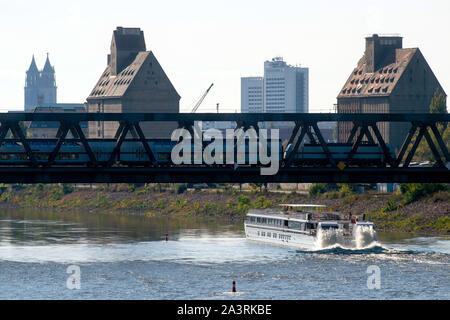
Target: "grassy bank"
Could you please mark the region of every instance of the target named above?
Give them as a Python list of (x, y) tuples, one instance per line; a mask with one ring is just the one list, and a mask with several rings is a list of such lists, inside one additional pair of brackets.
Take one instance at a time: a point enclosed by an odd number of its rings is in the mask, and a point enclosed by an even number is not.
[[(250, 208), (263, 208), (274, 207), (281, 203), (314, 203), (327, 205), (328, 209), (359, 215), (366, 214), (366, 218), (375, 222), (378, 230), (450, 235), (450, 191), (446, 185), (409, 185), (400, 192), (392, 194), (379, 194), (372, 192), (357, 195), (347, 184), (331, 190), (314, 185), (309, 195), (299, 194), (294, 192), (276, 193), (257, 189), (243, 191), (227, 186), (221, 189), (189, 190), (183, 185), (165, 185), (159, 184), (140, 186), (124, 184), (116, 185), (97, 185), (92, 188), (78, 188), (68, 185), (46, 185), (39, 184), (22, 186), (0, 186), (0, 208), (17, 208), (21, 207), (40, 208), (50, 208), (56, 210), (85, 210), (91, 212), (109, 212), (113, 214), (138, 214), (150, 217), (167, 215), (224, 218), (240, 222)], [(320, 191), (315, 193), (314, 189), (319, 187)]]

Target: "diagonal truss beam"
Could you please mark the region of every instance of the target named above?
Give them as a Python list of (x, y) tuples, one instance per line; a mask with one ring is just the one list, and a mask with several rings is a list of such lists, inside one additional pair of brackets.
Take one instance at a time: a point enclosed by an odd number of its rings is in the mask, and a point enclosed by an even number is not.
[(153, 165), (156, 165), (157, 164), (155, 156), (152, 151), (139, 124), (139, 122), (134, 122), (131, 126), (135, 128), (134, 129), (148, 156), (150, 161)]
[(106, 165), (106, 167), (111, 167), (116, 160), (116, 158), (120, 151), (121, 146), (126, 137), (127, 134), (130, 129), (131, 125), (128, 121), (124, 121), (122, 122), (121, 122), (115, 136), (117, 140), (114, 148)]
[(13, 135), (20, 140), (29, 160), (30, 160), (31, 164), (33, 167), (37, 167), (38, 165), (37, 161), (33, 153), (31, 148), (28, 143), (28, 142), (21, 129), (18, 123), (19, 122), (14, 122), (10, 124), (9, 125), (10, 129)]
[(332, 155), (318, 127), (317, 122), (312, 122), (312, 126), (322, 148), (326, 156), (330, 163), (333, 167), (336, 167), (336, 163), (332, 156)]

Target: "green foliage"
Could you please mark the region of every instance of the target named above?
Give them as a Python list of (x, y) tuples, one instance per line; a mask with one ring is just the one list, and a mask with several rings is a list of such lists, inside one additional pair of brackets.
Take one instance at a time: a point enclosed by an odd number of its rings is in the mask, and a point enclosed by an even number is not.
[(238, 198), (238, 204), (241, 205), (249, 205), (251, 201), (249, 197), (244, 195), (239, 195)]
[[(424, 136), (420, 142), (413, 157), (413, 161), (434, 161), (436, 160)], [(430, 113), (436, 113), (443, 114), (447, 113), (446, 101), (445, 97), (437, 88), (432, 99), (429, 107)], [(442, 138), (448, 149), (450, 148), (450, 127), (445, 123), (438, 123), (437, 128), (442, 137)], [(427, 129), (430, 136), (435, 146), (438, 146), (437, 141), (434, 135), (430, 129)], [(409, 152), (417, 138), (418, 132), (414, 138), (413, 138), (409, 147), (407, 151)]]
[(442, 92), (440, 92), (438, 88), (437, 88), (434, 93), (433, 97), (430, 104), (430, 113), (440, 113), (442, 114), (447, 113), (446, 100), (446, 99)]
[(177, 198), (174, 203), (177, 208), (181, 209), (185, 207), (188, 201), (180, 198)]
[(386, 206), (381, 209), (380, 211), (383, 213), (387, 213), (389, 212), (398, 210), (400, 206), (396, 204), (398, 203), (393, 199), (389, 199), (387, 202)]
[(175, 184), (175, 192), (176, 194), (180, 194), (184, 193), (187, 189), (187, 185), (185, 184)]
[(55, 188), (50, 191), (50, 199), (54, 201), (56, 200), (60, 200), (64, 194), (62, 188)]
[(131, 193), (135, 191), (136, 189), (136, 185), (134, 184), (128, 184), (127, 192)]
[(440, 218), (435, 222), (434, 227), (439, 230), (442, 231), (449, 233), (450, 233), (450, 218), (449, 216), (445, 216)]
[(310, 199), (311, 198), (316, 198), (328, 192), (331, 192), (339, 190), (340, 188), (344, 188), (344, 190), (347, 190), (347, 186), (343, 186), (347, 184), (343, 184), (340, 186), (336, 184), (330, 183), (329, 184), (323, 183), (313, 183), (309, 189), (308, 191)]
[(408, 204), (416, 201), (428, 195), (430, 195), (442, 190), (446, 190), (447, 188), (446, 184), (434, 183), (412, 183), (408, 184), (401, 184), (401, 191), (404, 196), (403, 204)]
[(12, 198), (11, 194), (8, 192), (3, 192), (0, 197), (0, 202), (7, 202), (11, 200)]
[(263, 184), (261, 183), (250, 183), (250, 189), (251, 191), (256, 193), (258, 192), (262, 192), (262, 188)]
[(162, 198), (158, 198), (158, 199), (155, 204), (154, 202), (153, 208), (154, 207), (156, 209), (164, 209), (168, 207), (168, 203), (167, 203), (166, 199)]
[(62, 187), (62, 191), (64, 195), (72, 193), (74, 190), (75, 189), (71, 186), (67, 184), (63, 184)]
[(350, 184), (339, 184), (340, 188), (339, 190), (341, 197), (344, 197), (353, 194), (355, 189), (355, 186)]
[(263, 196), (259, 197), (254, 201), (253, 207), (257, 209), (265, 209), (270, 207), (271, 205), (272, 207), (272, 201), (268, 200)]
[(308, 191), (309, 195), (309, 197), (314, 198), (318, 197), (319, 195), (323, 194), (328, 191), (327, 188), (326, 184), (322, 183), (313, 183), (310, 187)]
[(97, 195), (97, 197), (95, 205), (97, 207), (104, 207), (108, 205), (109, 203), (108, 198), (103, 194), (99, 192)]

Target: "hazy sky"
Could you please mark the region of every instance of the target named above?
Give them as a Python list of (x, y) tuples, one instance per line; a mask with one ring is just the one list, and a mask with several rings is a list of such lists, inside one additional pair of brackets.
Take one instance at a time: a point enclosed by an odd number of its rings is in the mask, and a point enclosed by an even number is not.
[(39, 69), (43, 68), (47, 51), (55, 68), (59, 103), (83, 103), (105, 68), (113, 30), (118, 26), (129, 27), (140, 27), (144, 32), (147, 50), (152, 50), (182, 98), (180, 102), (181, 112), (189, 111), (210, 84), (214, 85), (198, 112), (215, 111), (215, 103), (220, 103), (222, 112), (240, 110), (240, 77), (263, 75), (263, 61), (282, 55), (289, 64), (299, 64), (310, 69), (310, 112), (324, 112), (331, 109), (342, 86), (364, 51), (364, 37), (373, 34), (401, 34), (404, 47), (419, 47), (447, 94), (450, 94), (450, 43), (448, 33), (450, 29), (450, 0), (412, 1), (383, 0), (371, 1), (261, 1), (232, 0), (136, 1), (132, 0), (122, 1), (41, 1), (0, 0), (0, 26), (2, 43), (0, 53), (0, 109), (23, 110), (23, 90), (26, 71), (34, 54)]

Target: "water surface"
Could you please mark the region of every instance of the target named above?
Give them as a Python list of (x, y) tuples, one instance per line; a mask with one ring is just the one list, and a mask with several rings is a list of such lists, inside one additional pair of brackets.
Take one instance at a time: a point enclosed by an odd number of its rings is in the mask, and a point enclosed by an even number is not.
[[(30, 210), (1, 210), (0, 215), (0, 299), (450, 299), (450, 237), (424, 237), (396, 234), (378, 234), (381, 244), (366, 250), (344, 250), (339, 248), (314, 251), (304, 251), (245, 240), (242, 222), (236, 223), (175, 218), (151, 218), (110, 214), (70, 213)], [(67, 268), (72, 265), (79, 266), (81, 290), (67, 289)], [(370, 275), (367, 271), (369, 266), (378, 266), (380, 271), (380, 289), (368, 289), (367, 282)], [(232, 280), (236, 281), (238, 293), (230, 293)], [(170, 241), (164, 241), (166, 232)]]

